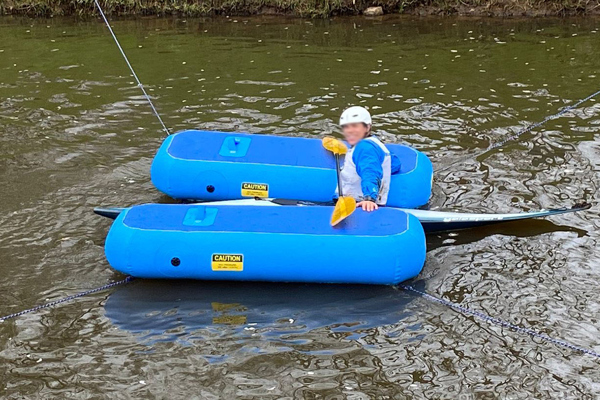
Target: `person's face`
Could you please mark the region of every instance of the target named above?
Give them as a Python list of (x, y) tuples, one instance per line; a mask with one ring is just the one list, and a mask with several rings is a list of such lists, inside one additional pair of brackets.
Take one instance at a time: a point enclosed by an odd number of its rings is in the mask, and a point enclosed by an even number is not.
[(356, 145), (357, 143), (365, 137), (369, 130), (369, 126), (363, 123), (350, 123), (342, 126), (342, 131), (345, 138), (348, 143), (352, 146)]

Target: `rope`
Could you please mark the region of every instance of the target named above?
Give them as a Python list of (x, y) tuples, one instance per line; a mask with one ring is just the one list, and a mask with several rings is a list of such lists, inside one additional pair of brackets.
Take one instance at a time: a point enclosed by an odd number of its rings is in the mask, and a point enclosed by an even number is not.
[(137, 86), (140, 88), (157, 118), (162, 126), (163, 129), (166, 133), (168, 137), (171, 133), (166, 126), (148, 94), (133, 68), (120, 43), (111, 27), (107, 18), (100, 5), (98, 0), (94, 0), (97, 8), (101, 16), (109, 30), (119, 50), (131, 72), (137, 83)]
[(75, 294), (41, 305), (15, 313), (0, 317), (0, 323), (5, 321), (9, 319), (15, 318), (20, 316), (47, 308), (49, 308), (59, 304), (67, 302), (71, 300), (83, 297), (87, 295), (99, 292), (117, 286), (126, 284), (132, 281), (135, 278), (130, 276), (120, 281), (110, 283), (100, 287)]
[[(467, 315), (471, 315), (484, 321), (520, 332), (572, 350), (600, 358), (600, 353), (570, 343), (562, 340), (553, 338), (528, 328), (524, 328), (503, 320), (489, 316), (481, 312), (471, 310), (456, 303), (439, 298), (408, 285), (400, 284), (399, 287), (405, 290), (414, 292), (429, 300), (449, 307)], [(125, 285), (136, 279), (129, 275), (125, 279), (72, 295), (41, 305), (4, 316), (0, 318), (0, 323), (23, 315), (51, 307), (79, 298), (106, 290), (121, 285)]]
[(481, 312), (475, 311), (462, 306), (456, 303), (439, 298), (419, 290), (409, 285), (400, 284), (399, 287), (405, 290), (414, 292), (429, 300), (449, 307), (464, 314), (473, 316), (489, 323), (512, 329), (517, 332), (526, 334), (560, 346), (598, 358), (600, 358), (600, 353), (596, 352), (596, 351), (577, 346), (565, 341), (551, 337), (528, 328), (521, 327), (498, 318), (492, 317)]
[(531, 124), (514, 134), (509, 136), (497, 143), (490, 146), (478, 154), (460, 159), (444, 167), (440, 168), (437, 172), (445, 171), (451, 167), (469, 160), (478, 158), (493, 150), (503, 146), (508, 142), (517, 139), (522, 135), (539, 127), (551, 120), (558, 118), (568, 112), (578, 107), (582, 104), (599, 95), (600, 95), (600, 90), (584, 98), (569, 106), (562, 109), (562, 110), (555, 114), (548, 116), (539, 122)]

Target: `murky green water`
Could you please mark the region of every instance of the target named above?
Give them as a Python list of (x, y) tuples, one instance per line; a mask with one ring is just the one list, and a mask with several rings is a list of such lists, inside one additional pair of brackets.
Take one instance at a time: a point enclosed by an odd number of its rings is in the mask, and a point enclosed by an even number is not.
[[(492, 326), (392, 288), (299, 285), (140, 282), (0, 324), (0, 398), (149, 398), (466, 399), (595, 398), (600, 390), (599, 361), (511, 331)], [(600, 88), (599, 20), (347, 19), (331, 21), (232, 18), (215, 20), (143, 19), (113, 23), (132, 61), (171, 129), (197, 128), (304, 136), (333, 132), (341, 108), (354, 103), (370, 106), (377, 127), (387, 141), (408, 143), (428, 153), (438, 168), (483, 148), (531, 121), (535, 121)], [(110, 223), (90, 213), (93, 206), (166, 201), (149, 182), (149, 165), (163, 135), (104, 27), (99, 21), (88, 22), (0, 18), (0, 316), (121, 278), (105, 262), (102, 245)], [(423, 289), (468, 307), (600, 351), (598, 214), (597, 207), (583, 214), (430, 238), (427, 263), (416, 285)], [(579, 200), (596, 201), (600, 149), (595, 141), (600, 121), (600, 105), (592, 102), (479, 162), (470, 162), (438, 175), (432, 207), (465, 211), (505, 212), (570, 205)]]

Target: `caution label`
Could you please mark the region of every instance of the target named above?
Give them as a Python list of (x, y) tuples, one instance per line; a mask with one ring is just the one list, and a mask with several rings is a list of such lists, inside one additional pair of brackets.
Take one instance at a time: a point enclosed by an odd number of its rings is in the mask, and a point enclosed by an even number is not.
[(242, 183), (241, 192), (242, 197), (265, 197), (263, 198), (269, 197), (269, 184), (253, 183)]
[(242, 254), (213, 254), (211, 266), (213, 271), (243, 271), (243, 258), (244, 258)]

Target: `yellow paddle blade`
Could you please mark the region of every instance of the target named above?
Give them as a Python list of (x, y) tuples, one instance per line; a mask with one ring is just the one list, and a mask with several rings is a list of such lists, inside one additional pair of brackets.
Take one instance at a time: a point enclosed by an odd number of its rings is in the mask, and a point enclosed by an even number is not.
[(326, 149), (337, 155), (343, 155), (347, 153), (348, 149), (346, 145), (341, 141), (335, 138), (331, 137), (325, 137), (322, 139), (322, 143), (325, 149)]
[(355, 211), (356, 207), (356, 200), (351, 197), (340, 197), (337, 202), (331, 217), (331, 227), (336, 225), (349, 216)]

